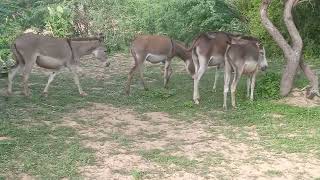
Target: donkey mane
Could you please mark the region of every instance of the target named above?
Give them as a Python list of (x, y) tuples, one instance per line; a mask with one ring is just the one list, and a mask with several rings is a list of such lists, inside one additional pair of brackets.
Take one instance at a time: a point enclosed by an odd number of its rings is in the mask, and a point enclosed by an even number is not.
[(70, 38), (67, 40), (74, 41), (102, 41), (103, 38), (101, 37), (76, 37), (74, 38)]

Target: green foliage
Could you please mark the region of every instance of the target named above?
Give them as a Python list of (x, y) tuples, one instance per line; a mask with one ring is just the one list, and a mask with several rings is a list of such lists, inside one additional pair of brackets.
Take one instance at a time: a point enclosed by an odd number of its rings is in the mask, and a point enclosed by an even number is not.
[(55, 35), (53, 36), (62, 37), (70, 36), (72, 33), (72, 24), (71, 13), (70, 8), (69, 10), (67, 6), (55, 5), (57, 6), (49, 7), (47, 8), (50, 15), (46, 16), (45, 25), (46, 29), (53, 33)]
[[(54, 5), (61, 4), (62, 0), (48, 0), (44, 1), (40, 0), (19, 0), (15, 1), (3, 0), (0, 3), (0, 58), (3, 61), (7, 61), (12, 58), (9, 57), (10, 53), (10, 47), (15, 38), (25, 30), (29, 28), (38, 29), (44, 29), (47, 23), (53, 21), (49, 21), (49, 11), (47, 7), (49, 7)], [(59, 29), (64, 29), (64, 31), (68, 30), (67, 26), (64, 26)], [(57, 21), (60, 23), (61, 20)]]
[[(85, 15), (90, 24), (89, 31), (93, 34), (100, 32), (104, 32), (106, 36), (106, 43), (110, 52), (127, 50), (130, 43), (137, 34), (163, 34), (185, 42), (190, 42), (199, 32), (222, 30), (226, 31), (248, 33), (261, 39), (264, 43), (267, 49), (268, 56), (278, 56), (283, 55), (281, 51), (263, 27), (260, 21), (259, 9), (261, 1), (257, 0), (250, 1), (246, 0), (168, 0), (164, 1), (150, 0), (97, 0), (93, 1), (83, 0), (70, 0), (66, 1), (60, 0), (19, 0), (15, 1), (3, 0), (0, 3), (0, 34), (0, 57), (4, 60), (8, 59), (10, 45), (16, 36), (28, 28), (35, 28), (41, 31), (44, 29), (52, 31), (55, 36), (62, 37), (74, 35), (75, 30), (73, 22), (76, 18), (75, 9), (75, 4), (80, 4), (86, 7)], [(295, 9), (294, 14), (295, 20), (304, 40), (305, 48), (305, 52), (307, 59), (319, 57), (319, 44), (320, 36), (316, 33), (320, 31), (318, 20), (320, 16), (320, 1), (310, 0), (310, 1), (302, 3)], [(282, 19), (283, 1), (273, 1), (269, 9), (269, 15), (271, 19), (289, 41), (289, 39)]]
[(245, 31), (245, 26), (239, 19), (239, 13), (234, 9), (232, 5), (222, 0), (215, 1), (207, 0), (170, 0), (166, 1), (134, 0), (124, 0), (120, 2), (112, 0), (98, 0), (92, 3), (84, 1), (83, 3), (88, 7), (89, 11), (88, 13), (91, 18), (92, 26), (90, 31), (97, 32), (103, 32), (107, 35), (107, 39), (108, 48), (112, 51), (123, 50), (127, 49), (128, 45), (137, 34), (163, 34), (185, 42), (190, 42), (199, 32), (207, 31), (226, 30), (236, 32)]
[(274, 72), (267, 72), (266, 74), (259, 79), (259, 81), (257, 81), (256, 92), (256, 97), (259, 99), (279, 99), (280, 97), (279, 93), (280, 91), (280, 81), (281, 79), (280, 74), (278, 74)]
[[(320, 1), (316, 0), (310, 0), (304, 2), (300, 4), (293, 10), (294, 20), (301, 35), (305, 45), (304, 49), (305, 55), (308, 59), (320, 56), (319, 46), (320, 37), (317, 33), (320, 31), (320, 27), (318, 21), (320, 17)], [(251, 34), (261, 39), (264, 43), (266, 47), (268, 54), (274, 56), (278, 56), (282, 55), (282, 51), (277, 45), (261, 24), (260, 15), (259, 9), (261, 4), (261, 0), (233, 0), (237, 8), (241, 13), (247, 22), (247, 28)], [(272, 2), (269, 8), (269, 17), (276, 27), (278, 27), (280, 31), (290, 43), (290, 39), (287, 30), (285, 29), (285, 25), (283, 21), (283, 9), (284, 5), (283, 1), (277, 0)]]
[(159, 29), (158, 32), (162, 32), (181, 40), (190, 42), (199, 32), (222, 30), (227, 31), (244, 31), (244, 24), (238, 19), (238, 15), (236, 11), (232, 9), (230, 4), (220, 0), (216, 1), (202, 0), (191, 0), (187, 1), (183, 0), (176, 0), (169, 3), (164, 4), (164, 8), (162, 8), (161, 17), (159, 17), (158, 22), (154, 25)]

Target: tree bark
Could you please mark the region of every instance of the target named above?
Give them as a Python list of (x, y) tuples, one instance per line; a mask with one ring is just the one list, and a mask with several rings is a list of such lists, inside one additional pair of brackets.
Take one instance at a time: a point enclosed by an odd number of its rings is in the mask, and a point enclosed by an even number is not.
[(315, 71), (312, 70), (309, 65), (305, 64), (304, 59), (303, 57), (302, 57), (299, 64), (301, 69), (304, 73), (310, 82), (309, 88), (307, 90), (306, 95), (308, 99), (312, 99), (316, 96), (320, 96), (319, 91), (319, 84), (318, 77)]
[(262, 2), (260, 10), (260, 14), (262, 23), (268, 32), (276, 42), (281, 49), (283, 50), (284, 56), (287, 62), (282, 77), (280, 88), (280, 92), (281, 96), (287, 96), (290, 92), (292, 88), (294, 79), (298, 69), (299, 65), (309, 80), (311, 84), (310, 91), (307, 91), (307, 97), (312, 99), (315, 95), (319, 95), (318, 80), (316, 73), (312, 71), (310, 67), (302, 61), (302, 54), (303, 42), (298, 30), (295, 25), (292, 14), (292, 9), (300, 0), (286, 0), (285, 4), (284, 13), (284, 21), (292, 41), (291, 45), (285, 40), (283, 36), (270, 20), (268, 17), (268, 8), (272, 0), (262, 0)]

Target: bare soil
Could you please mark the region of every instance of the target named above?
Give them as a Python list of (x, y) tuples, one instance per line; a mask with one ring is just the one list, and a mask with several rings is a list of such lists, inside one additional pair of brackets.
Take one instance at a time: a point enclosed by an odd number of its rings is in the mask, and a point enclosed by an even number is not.
[(287, 104), (292, 106), (303, 107), (316, 107), (320, 106), (320, 98), (318, 97), (316, 97), (312, 100), (306, 98), (306, 92), (296, 88), (294, 89), (293, 89), (289, 96), (284, 98), (278, 101), (281, 103)]
[[(222, 132), (214, 133), (210, 133), (208, 127), (213, 128), (214, 121), (192, 122), (190, 123), (171, 118), (168, 114), (161, 112), (156, 112), (140, 114), (128, 109), (115, 108), (110, 105), (97, 104), (93, 104), (87, 109), (83, 109), (75, 113), (69, 114), (65, 116), (63, 126), (70, 126), (77, 129), (82, 136), (86, 137), (82, 144), (96, 150), (97, 163), (91, 166), (80, 168), (81, 173), (88, 179), (133, 179), (133, 172), (137, 171), (143, 174), (143, 179), (258, 179), (309, 179), (320, 176), (320, 161), (311, 155), (310, 156), (295, 154), (277, 153), (271, 152), (258, 145), (240, 142), (227, 138)], [(194, 162), (193, 166), (185, 166), (178, 163), (160, 163), (156, 160), (146, 158), (139, 152), (151, 152), (154, 150), (161, 150), (165, 156), (182, 158), (189, 162)], [(248, 127), (247, 131), (254, 136), (259, 139), (259, 135), (255, 131), (255, 127)], [(217, 130), (230, 127), (216, 126)]]

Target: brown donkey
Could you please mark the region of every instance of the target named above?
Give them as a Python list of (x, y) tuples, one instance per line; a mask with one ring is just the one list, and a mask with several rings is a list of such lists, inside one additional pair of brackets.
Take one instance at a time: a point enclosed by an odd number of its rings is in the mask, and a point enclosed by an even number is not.
[(36, 64), (41, 67), (53, 71), (50, 75), (46, 86), (43, 92), (46, 96), (48, 93), (49, 86), (55, 76), (62, 68), (66, 67), (73, 73), (74, 81), (78, 88), (80, 95), (84, 96), (87, 95), (81, 88), (77, 71), (79, 64), (80, 57), (87, 55), (92, 54), (107, 66), (110, 64), (106, 58), (106, 49), (103, 42), (104, 38), (103, 36), (88, 38), (83, 38), (67, 39), (57, 38), (30, 33), (26, 33), (16, 38), (11, 48), (13, 54), (13, 58), (17, 61), (15, 67), (10, 70), (8, 77), (8, 87), (7, 91), (9, 95), (12, 94), (12, 83), (16, 74), (22, 70), (23, 76), (23, 92), (25, 96), (29, 95), (28, 82), (29, 76), (34, 65)]
[[(199, 104), (200, 95), (199, 94), (199, 82), (209, 66), (216, 66), (217, 68), (224, 67), (225, 61), (225, 53), (229, 44), (237, 44), (241, 45), (251, 43), (255, 43), (259, 41), (256, 38), (248, 36), (239, 35), (235, 35), (230, 33), (224, 32), (208, 32), (200, 34), (193, 42), (192, 48), (192, 55), (195, 67), (194, 90), (193, 99), (195, 104)], [(215, 88), (218, 76), (217, 70), (216, 72), (215, 81), (214, 89)]]
[[(195, 68), (193, 99), (195, 104), (199, 104), (200, 95), (199, 94), (199, 82), (209, 66), (224, 67), (224, 56), (227, 46), (227, 45), (231, 43), (231, 37), (227, 33), (221, 32), (213, 32), (211, 33), (203, 33), (198, 36), (193, 42), (192, 49), (192, 56)], [(216, 72), (216, 78), (218, 77)], [(216, 85), (216, 79), (215, 83)]]
[(134, 65), (129, 72), (128, 79), (125, 91), (128, 96), (130, 93), (130, 87), (134, 72), (137, 70), (140, 72), (140, 76), (141, 82), (145, 90), (147, 89), (144, 81), (143, 74), (144, 62), (148, 61), (154, 64), (158, 63), (163, 62), (165, 63), (164, 72), (164, 87), (167, 88), (168, 83), (170, 79), (172, 73), (171, 62), (172, 58), (176, 56), (183, 60), (185, 64), (187, 70), (193, 77), (194, 73), (194, 67), (192, 59), (191, 52), (186, 49), (185, 46), (178, 42), (165, 36), (155, 35), (143, 35), (136, 38), (132, 43), (131, 49), (131, 53), (134, 59)]

